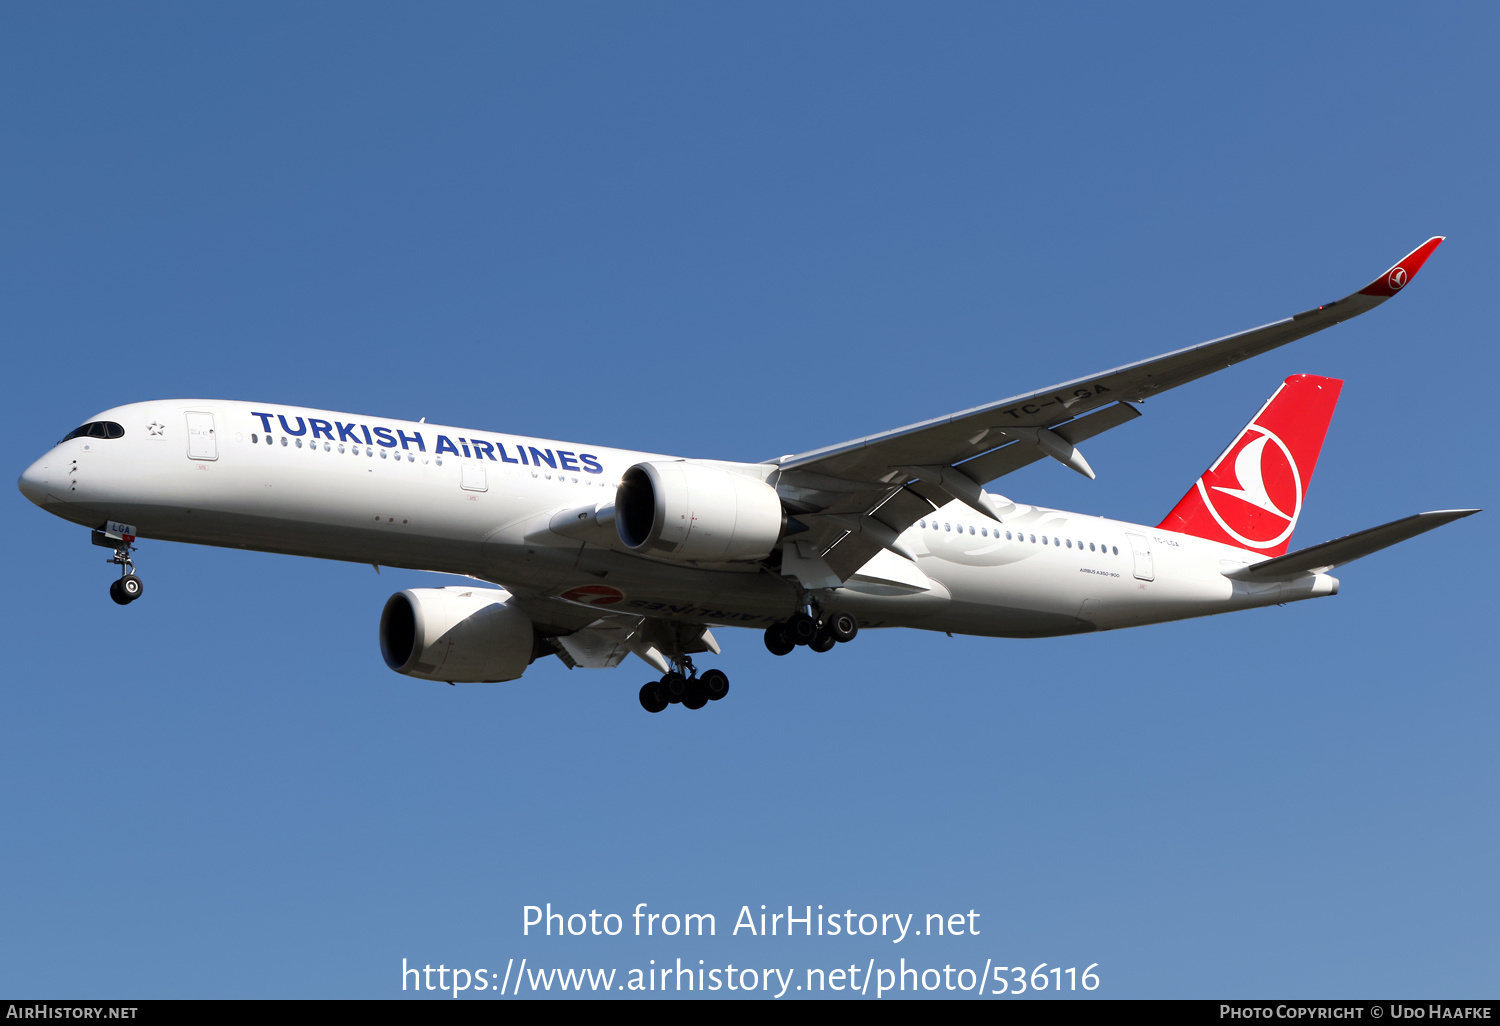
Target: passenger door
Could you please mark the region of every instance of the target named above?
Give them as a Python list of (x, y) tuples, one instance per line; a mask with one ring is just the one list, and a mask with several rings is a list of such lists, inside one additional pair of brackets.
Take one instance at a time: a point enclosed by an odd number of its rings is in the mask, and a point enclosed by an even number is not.
[(188, 455), (190, 459), (212, 461), (217, 459), (217, 451), (214, 414), (206, 412), (186, 412), (189, 442)]
[(1149, 541), (1145, 536), (1127, 532), (1127, 538), (1131, 547), (1134, 560), (1134, 576), (1138, 579), (1144, 581), (1154, 581), (1154, 567), (1152, 554)]
[(461, 488), (470, 491), (482, 492), (487, 491), (487, 476), (485, 467), (479, 464), (464, 462), (461, 468)]

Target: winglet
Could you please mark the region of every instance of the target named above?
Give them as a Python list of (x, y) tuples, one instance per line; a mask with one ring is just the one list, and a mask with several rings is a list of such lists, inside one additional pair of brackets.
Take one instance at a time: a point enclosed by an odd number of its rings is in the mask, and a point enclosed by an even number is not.
[(1359, 294), (1385, 298), (1395, 295), (1399, 291), (1414, 277), (1434, 250), (1443, 242), (1445, 237), (1438, 236), (1428, 240), (1406, 256), (1380, 277), (1361, 290)]

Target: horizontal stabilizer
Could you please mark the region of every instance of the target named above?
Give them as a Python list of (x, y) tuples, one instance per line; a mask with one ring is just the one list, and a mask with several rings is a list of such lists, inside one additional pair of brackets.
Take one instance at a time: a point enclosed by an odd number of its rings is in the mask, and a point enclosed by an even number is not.
[(1296, 551), (1288, 554), (1227, 572), (1225, 576), (1238, 580), (1251, 581), (1283, 580), (1327, 571), (1477, 512), (1478, 508), (1425, 512)]

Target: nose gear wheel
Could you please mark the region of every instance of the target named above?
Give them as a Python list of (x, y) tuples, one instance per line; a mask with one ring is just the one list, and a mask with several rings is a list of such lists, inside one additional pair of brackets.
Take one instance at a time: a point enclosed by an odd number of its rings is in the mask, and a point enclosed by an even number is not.
[(134, 601), (143, 594), (143, 585), (140, 578), (136, 575), (131, 553), (134, 548), (129, 535), (123, 538), (112, 537), (99, 530), (94, 530), (92, 539), (94, 544), (113, 548), (114, 553), (106, 562), (121, 567), (121, 577), (109, 585), (109, 593), (112, 600), (122, 606)]

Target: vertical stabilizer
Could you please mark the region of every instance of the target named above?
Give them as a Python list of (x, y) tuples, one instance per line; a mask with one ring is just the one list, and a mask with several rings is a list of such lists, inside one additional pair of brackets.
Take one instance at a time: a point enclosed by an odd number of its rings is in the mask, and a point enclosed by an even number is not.
[(1295, 374), (1287, 380), (1158, 526), (1165, 529), (1233, 545), (1270, 557), (1286, 554), (1343, 382), (1339, 379)]

